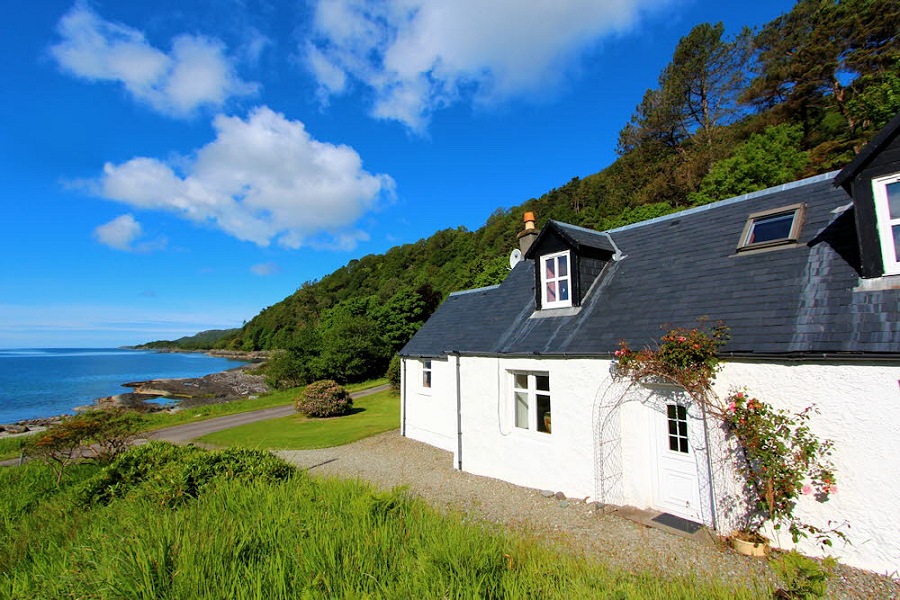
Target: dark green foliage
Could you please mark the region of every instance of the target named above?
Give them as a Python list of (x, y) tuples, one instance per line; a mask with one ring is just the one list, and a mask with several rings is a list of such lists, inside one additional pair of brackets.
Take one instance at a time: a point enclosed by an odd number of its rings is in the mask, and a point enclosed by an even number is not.
[(175, 340), (159, 340), (140, 345), (136, 348), (143, 349), (168, 349), (193, 350), (204, 350), (213, 348), (219, 340), (227, 336), (233, 335), (240, 331), (240, 329), (225, 329), (223, 330), (209, 330), (201, 332), (191, 336), (182, 337)]
[(332, 380), (321, 380), (308, 385), (295, 400), (295, 406), (298, 411), (310, 417), (317, 417), (321, 418), (339, 416), (347, 414), (352, 409), (353, 401), (349, 393), (341, 386)]
[(809, 162), (809, 153), (800, 149), (802, 138), (802, 126), (785, 124), (767, 128), (763, 133), (754, 135), (737, 149), (733, 155), (714, 164), (710, 172), (703, 180), (698, 191), (690, 194), (689, 198), (693, 204), (704, 204), (763, 189), (798, 179)]
[(174, 507), (196, 497), (208, 486), (218, 481), (236, 479), (271, 482), (284, 481), (295, 474), (294, 467), (266, 452), (237, 448), (218, 451), (208, 451), (192, 446), (181, 446), (155, 441), (132, 449), (121, 455), (107, 467), (84, 483), (78, 492), (79, 502), (85, 506), (106, 505), (115, 499), (131, 496), (148, 499), (155, 504)]
[(386, 374), (386, 378), (387, 378), (392, 390), (399, 391), (401, 384), (401, 360), (399, 355), (395, 354), (391, 359)]

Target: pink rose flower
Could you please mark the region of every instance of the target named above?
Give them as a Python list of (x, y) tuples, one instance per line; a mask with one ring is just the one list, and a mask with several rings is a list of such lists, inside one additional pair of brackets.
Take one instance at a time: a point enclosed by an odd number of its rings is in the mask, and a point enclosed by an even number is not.
[(729, 412), (734, 412), (736, 409), (736, 403), (733, 401), (728, 405), (727, 410)]
[(808, 484), (806, 484), (802, 486), (802, 494), (807, 495), (808, 495), (812, 494), (813, 490), (812, 486)]

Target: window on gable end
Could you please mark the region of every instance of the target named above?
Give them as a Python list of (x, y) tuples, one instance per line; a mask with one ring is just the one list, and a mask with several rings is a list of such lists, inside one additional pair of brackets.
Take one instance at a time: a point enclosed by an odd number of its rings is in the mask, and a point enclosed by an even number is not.
[(569, 250), (543, 256), (540, 260), (541, 272), (541, 308), (549, 308), (568, 307), (572, 306), (572, 287), (571, 258)]
[(881, 248), (884, 274), (900, 274), (900, 173), (889, 176), (872, 180), (875, 204), (877, 225)]
[(736, 250), (740, 251), (794, 244), (798, 241), (802, 227), (805, 214), (805, 207), (802, 203), (770, 210), (749, 214)]
[(422, 388), (432, 388), (432, 360), (422, 360)]

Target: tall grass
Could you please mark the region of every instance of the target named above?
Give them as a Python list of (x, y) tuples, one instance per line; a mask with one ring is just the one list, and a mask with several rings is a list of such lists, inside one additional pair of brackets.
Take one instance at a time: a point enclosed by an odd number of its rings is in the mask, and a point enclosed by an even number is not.
[[(421, 501), (407, 497), (401, 490), (380, 493), (361, 483), (310, 478), (300, 473), (281, 483), (222, 479), (191, 501), (173, 509), (151, 501), (149, 496), (131, 494), (84, 510), (73, 506), (76, 485), (54, 492), (41, 465), (29, 465), (15, 473), (0, 473), (3, 518), (14, 526), (4, 527), (0, 564), (0, 598), (169, 598), (176, 599), (267, 598), (754, 598), (753, 590), (733, 589), (712, 580), (700, 583), (687, 579), (661, 579), (649, 574), (610, 571), (600, 563), (563, 554), (536, 541), (492, 526), (469, 523), (460, 516), (438, 514)], [(20, 494), (11, 492), (8, 484), (32, 486)]]
[(27, 435), (16, 435), (14, 436), (0, 438), (0, 460), (17, 457), (20, 456), (22, 445), (29, 436)]

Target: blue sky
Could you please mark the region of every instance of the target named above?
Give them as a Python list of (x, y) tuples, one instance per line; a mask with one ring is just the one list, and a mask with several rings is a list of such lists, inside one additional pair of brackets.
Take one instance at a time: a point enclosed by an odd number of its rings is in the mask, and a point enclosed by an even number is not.
[(354, 258), (415, 241), (446, 227), (478, 228), (496, 207), (510, 207), (613, 162), (617, 134), (670, 58), (677, 41), (699, 23), (724, 21), (728, 34), (765, 23), (792, 7), (789, 1), (727, 2), (712, 0), (524, 0), (509, 1), (357, 0), (175, 0), (95, 2), (41, 0), (7, 6), (0, 51), (0, 176), (4, 182), (0, 228), (0, 347), (120, 346), (238, 325), (293, 292), (305, 281), (319, 279)]

